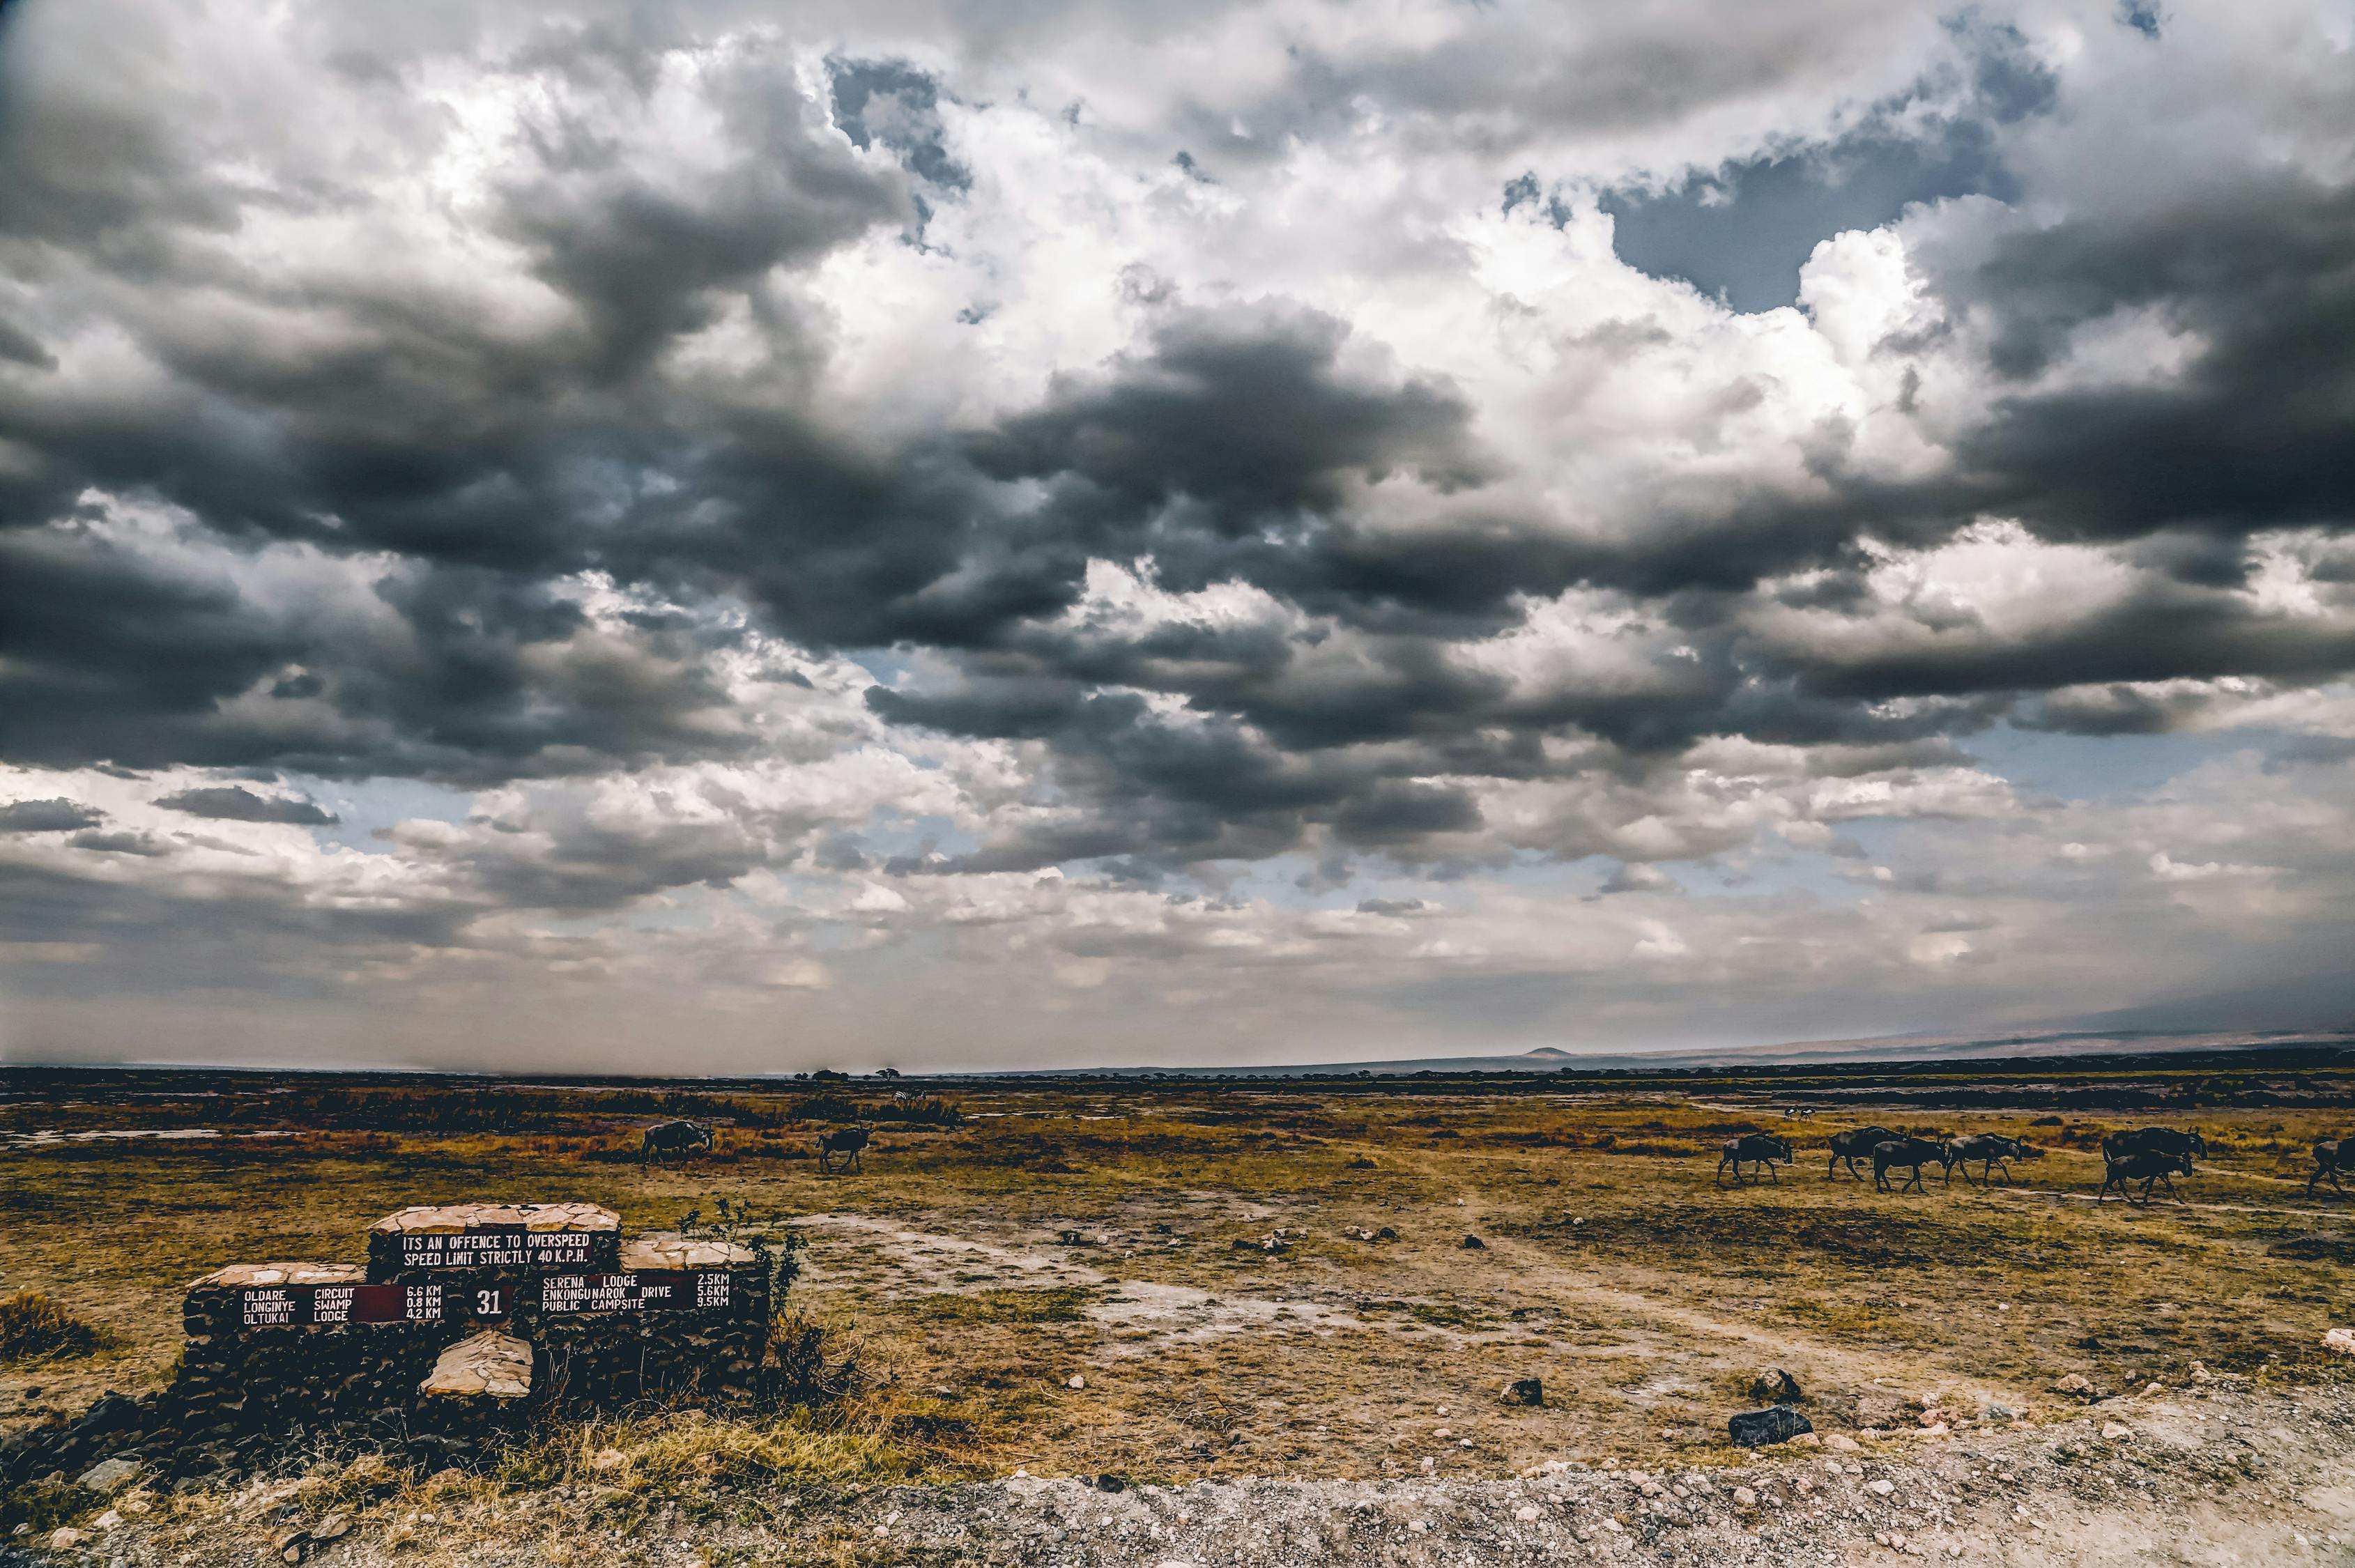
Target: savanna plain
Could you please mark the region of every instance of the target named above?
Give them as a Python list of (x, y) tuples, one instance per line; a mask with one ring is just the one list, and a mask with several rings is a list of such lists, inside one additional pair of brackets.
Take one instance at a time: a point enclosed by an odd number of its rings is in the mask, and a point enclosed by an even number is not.
[[(136, 1394), (171, 1375), (187, 1283), (229, 1262), (357, 1259), (369, 1221), (409, 1203), (590, 1200), (619, 1212), (625, 1229), (719, 1229), (792, 1253), (781, 1335), (817, 1333), (825, 1365), (813, 1397), (763, 1411), (666, 1405), (544, 1425), (485, 1469), (423, 1474), (317, 1432), (289, 1432), (265, 1459), (200, 1481), (152, 1477), (112, 1498), (50, 1477), (5, 1499), (0, 1554), (134, 1563), (346, 1562), (1281, 1563), (1284, 1563), (2355, 1562), (2355, 1416), (2346, 1357), (2325, 1345), (2355, 1276), (2355, 1199), (2309, 1183), (2312, 1145), (2355, 1124), (2355, 1054), (2331, 1050), (1743, 1072), (1313, 1078), (745, 1082), (720, 1085), (9, 1070), (0, 1089), (1, 1429), (75, 1414), (107, 1388)], [(1994, 1179), (1931, 1166), (1920, 1191), (1826, 1173), (1829, 1136), (1870, 1122), (1923, 1136), (2004, 1133), (2039, 1150)], [(2172, 1200), (2099, 1200), (2105, 1133), (2141, 1125), (2198, 1129), (2208, 1147)], [(1813, 1434), (1757, 1452), (1728, 1443), (1728, 1417), (1761, 1404), (1760, 1373), (1788, 1373)], [(1762, 1181), (1721, 1174), (1721, 1145), (1757, 1131), (1788, 1139), (1796, 1158)], [(642, 1164), (640, 1130), (668, 1115), (710, 1122), (709, 1154)], [(865, 1118), (875, 1137), (855, 1174), (822, 1170), (816, 1136)], [(1533, 1379), (1542, 1403), (1501, 1397)]]

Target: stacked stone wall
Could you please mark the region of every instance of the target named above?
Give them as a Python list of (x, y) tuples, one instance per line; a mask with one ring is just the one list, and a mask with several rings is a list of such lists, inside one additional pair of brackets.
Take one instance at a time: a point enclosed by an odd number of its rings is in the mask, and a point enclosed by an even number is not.
[[(406, 1209), (371, 1228), (367, 1264), (234, 1264), (194, 1283), (183, 1305), (186, 1342), (175, 1381), (160, 1393), (110, 1408), (105, 1435), (84, 1431), (72, 1439), (78, 1460), (130, 1452), (168, 1472), (208, 1471), (250, 1459), (258, 1447), (332, 1433), (428, 1449), (425, 1458), (460, 1460), (543, 1411), (608, 1408), (651, 1397), (749, 1402), (762, 1391), (773, 1314), (771, 1258), (760, 1249), (660, 1233), (624, 1240), (612, 1213), (587, 1204)], [(437, 1362), (455, 1346), (490, 1332), (510, 1338), (529, 1351), (527, 1391), (477, 1398), (437, 1397)], [(27, 1453), (0, 1456), (0, 1469), (37, 1473), (42, 1443), (27, 1443)]]

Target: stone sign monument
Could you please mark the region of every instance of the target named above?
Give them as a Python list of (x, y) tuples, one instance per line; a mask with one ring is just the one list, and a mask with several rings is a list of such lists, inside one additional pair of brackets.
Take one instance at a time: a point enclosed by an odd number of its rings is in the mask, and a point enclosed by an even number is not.
[[(367, 1232), (367, 1262), (233, 1264), (195, 1281), (185, 1296), (185, 1349), (175, 1382), (156, 1394), (107, 1407), (107, 1431), (72, 1439), (177, 1471), (220, 1469), (249, 1452), (328, 1429), (364, 1429), (388, 1441), (424, 1446), (437, 1462), (464, 1458), (498, 1431), (544, 1409), (606, 1406), (650, 1393), (737, 1401), (757, 1395), (767, 1355), (777, 1269), (763, 1248), (661, 1232), (623, 1238), (617, 1215), (592, 1203), (407, 1207), (378, 1221)], [(0, 1472), (45, 1461), (27, 1455), (0, 1455)]]

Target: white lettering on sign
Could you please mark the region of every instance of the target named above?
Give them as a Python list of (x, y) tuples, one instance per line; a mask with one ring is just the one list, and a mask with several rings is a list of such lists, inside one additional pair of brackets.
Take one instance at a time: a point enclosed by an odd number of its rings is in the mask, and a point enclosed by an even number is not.
[(548, 1313), (625, 1312), (685, 1308), (725, 1308), (731, 1303), (730, 1276), (724, 1273), (698, 1271), (665, 1271), (598, 1275), (553, 1275), (542, 1279), (541, 1308)]
[(242, 1292), (241, 1324), (248, 1328), (288, 1325), (294, 1321), (295, 1302), (292, 1292), (282, 1289), (256, 1289)]
[(459, 1234), (404, 1235), (401, 1239), (401, 1261), (404, 1267), (585, 1267), (591, 1261), (591, 1235), (583, 1232), (487, 1232)]

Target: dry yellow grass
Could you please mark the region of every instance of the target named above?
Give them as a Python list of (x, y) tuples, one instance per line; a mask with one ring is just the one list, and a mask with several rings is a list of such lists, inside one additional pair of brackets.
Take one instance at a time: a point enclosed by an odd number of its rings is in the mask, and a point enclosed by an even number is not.
[[(2157, 1115), (1934, 1107), (1964, 1072), (1901, 1101), (1804, 1118), (1741, 1081), (1632, 1087), (1006, 1085), (964, 1095), (964, 1128), (884, 1132), (862, 1178), (821, 1177), (789, 1112), (800, 1094), (731, 1092), (718, 1158), (672, 1169), (637, 1167), (630, 1113), (597, 1093), (540, 1094), (488, 1127), (474, 1111), (438, 1116), (417, 1092), (377, 1115), (348, 1093), (325, 1127), (280, 1095), (283, 1137), (53, 1144), (0, 1154), (0, 1270), (107, 1331), (113, 1343), (70, 1360), (0, 1371), (0, 1421), (156, 1381), (173, 1354), (185, 1282), (231, 1259), (357, 1257), (365, 1224), (397, 1205), (471, 1197), (596, 1200), (642, 1228), (741, 1210), (792, 1217), (808, 1266), (791, 1300), (863, 1373), (829, 1408), (754, 1417), (661, 1410), (551, 1431), (474, 1487), (575, 1489), (617, 1509), (692, 1503), (698, 1476), (764, 1475), (817, 1487), (988, 1474), (1276, 1475), (1502, 1474), (1550, 1456), (1647, 1456), (1716, 1441), (1758, 1362), (1788, 1364), (1819, 1396), (1810, 1413), (1835, 1426), (1859, 1389), (1973, 1389), (2029, 1408), (2063, 1369), (2114, 1384), (2180, 1379), (2190, 1362), (2277, 1378), (2336, 1377), (2318, 1345), (2332, 1305), (2355, 1285), (2354, 1203), (2302, 1193), (2307, 1142), (2339, 1126), (2337, 1110), (2259, 1106)], [(1867, 1119), (1922, 1131), (2008, 1131), (2046, 1147), (2009, 1189), (1941, 1184), (1897, 1197), (1822, 1176), (1823, 1136)], [(2152, 1120), (2198, 1121), (2215, 1147), (2179, 1206), (2094, 1205), (2102, 1131)], [(1716, 1144), (1753, 1127), (1792, 1136), (1802, 1156), (1774, 1184), (1715, 1187)], [(163, 1125), (200, 1108), (91, 1100), (72, 1107), (21, 1100), (5, 1112), (10, 1127)], [(1544, 1409), (1500, 1407), (1497, 1387), (1532, 1373), (1546, 1381)]]

